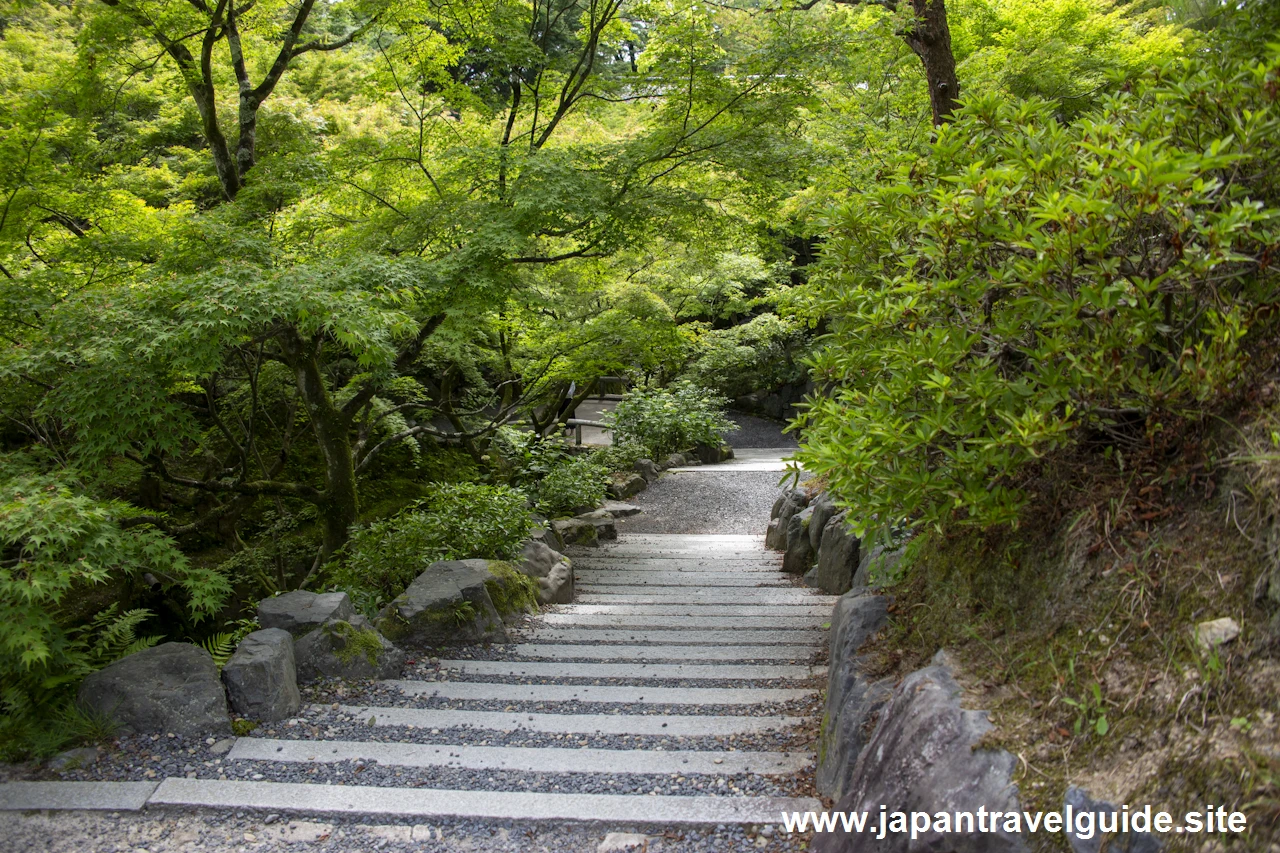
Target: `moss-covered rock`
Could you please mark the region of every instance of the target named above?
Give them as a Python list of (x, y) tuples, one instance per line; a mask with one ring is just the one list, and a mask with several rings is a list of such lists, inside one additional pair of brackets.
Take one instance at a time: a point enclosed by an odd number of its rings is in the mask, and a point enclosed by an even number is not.
[(484, 583), (496, 610), (503, 617), (537, 611), (539, 602), (539, 590), (537, 582), (519, 571), (513, 564), (503, 561), (488, 561), (488, 568), (493, 577)]
[(325, 677), (334, 677), (352, 680), (398, 677), (405, 660), (405, 654), (374, 628), (364, 617), (356, 616), (351, 621), (331, 619), (298, 640), (295, 645), (295, 653), (298, 681), (305, 682)]
[[(491, 594), (491, 589), (497, 592), (506, 607), (515, 607), (521, 599), (517, 587), (510, 579), (510, 575), (519, 575), (509, 564), (477, 559), (434, 562), (414, 580), (404, 592), (382, 610), (376, 623), (380, 631), (397, 642), (421, 647), (486, 642), (506, 642), (508, 638), (501, 614)], [(505, 566), (506, 573), (492, 571), (494, 566)]]

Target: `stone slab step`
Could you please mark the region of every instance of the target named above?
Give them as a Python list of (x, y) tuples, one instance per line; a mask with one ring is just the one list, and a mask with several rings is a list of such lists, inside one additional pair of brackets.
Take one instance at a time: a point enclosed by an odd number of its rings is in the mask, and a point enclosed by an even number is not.
[(759, 574), (778, 573), (781, 569), (781, 562), (767, 564), (757, 560), (702, 560), (678, 559), (644, 560), (626, 557), (606, 558), (584, 557), (573, 557), (573, 565), (579, 570), (614, 571), (622, 570), (631, 571), (667, 571), (748, 573)]
[(430, 729), (463, 728), (503, 731), (525, 730), (542, 733), (664, 736), (679, 737), (721, 736), (767, 732), (794, 727), (803, 721), (798, 717), (776, 716), (573, 714), (520, 713), (465, 710), (443, 710), (369, 706), (340, 706), (338, 711), (363, 722), (373, 718), (375, 726), (411, 726)]
[(779, 576), (775, 582), (746, 585), (721, 586), (680, 584), (667, 586), (656, 584), (603, 581), (587, 584), (579, 580), (576, 585), (577, 593), (598, 595), (635, 594), (678, 596), (683, 600), (708, 597), (712, 600), (753, 595), (777, 595), (802, 596), (809, 595), (812, 591), (786, 582)]
[(598, 663), (572, 663), (528, 661), (487, 661), (441, 660), (441, 668), (464, 674), (542, 678), (618, 678), (634, 680), (669, 679), (710, 680), (805, 680), (819, 674), (819, 669), (807, 665), (755, 664), (653, 664), (639, 661), (622, 664)]
[(665, 645), (656, 647), (649, 645), (628, 646), (623, 645), (551, 644), (518, 644), (513, 651), (521, 657), (539, 659), (616, 660), (640, 661), (658, 659), (705, 660), (726, 661), (771, 660), (804, 661), (820, 647), (813, 645), (727, 645)]
[(764, 575), (729, 573), (694, 573), (658, 572), (648, 573), (619, 571), (615, 572), (593, 570), (579, 572), (575, 571), (575, 581), (585, 586), (598, 584), (615, 585), (720, 587), (794, 588), (787, 583), (784, 576), (772, 573)]
[(582, 794), (549, 794), (313, 785), (296, 783), (242, 782), (168, 778), (159, 787), (150, 799), (153, 804), (291, 813), (390, 816), (410, 818), (482, 818), (510, 820), (576, 821), (666, 825), (780, 824), (783, 811), (820, 811), (821, 802), (808, 798), (639, 796)]
[(789, 702), (815, 695), (816, 691), (800, 688), (675, 688), (650, 686), (531, 685), (477, 682), (435, 682), (408, 680), (390, 680), (382, 683), (400, 690), (407, 695), (466, 701), (543, 702), (549, 703), (570, 702), (670, 705), (745, 705)]
[(604, 614), (649, 616), (654, 615), (685, 615), (699, 617), (706, 615), (751, 617), (775, 615), (831, 617), (831, 605), (815, 604), (798, 604), (786, 606), (784, 611), (776, 604), (743, 604), (735, 605), (722, 602), (706, 602), (692, 601), (683, 603), (668, 603), (646, 604), (620, 602), (616, 603), (563, 605), (557, 608), (557, 613), (566, 614), (600, 615)]
[(761, 630), (732, 629), (710, 630), (687, 629), (657, 630), (640, 627), (636, 628), (548, 627), (539, 628), (531, 633), (530, 639), (539, 642), (593, 643), (639, 643), (688, 645), (693, 644), (726, 644), (739, 643), (763, 645), (776, 643), (797, 645), (810, 644), (818, 648), (822, 643), (827, 632), (819, 626), (805, 629)]
[(710, 628), (750, 629), (771, 628), (817, 628), (829, 622), (830, 614), (823, 616), (792, 616), (778, 615), (751, 617), (681, 616), (639, 615), (547, 613), (542, 618), (546, 625), (561, 626), (636, 627), (705, 629)]
[(779, 607), (823, 605), (829, 612), (834, 606), (838, 597), (811, 594), (803, 590), (774, 590), (762, 589), (730, 590), (664, 591), (660, 589), (647, 590), (641, 586), (628, 593), (600, 592), (583, 593), (575, 596), (575, 604), (663, 604), (676, 602), (694, 604), (723, 605), (766, 605)]
[(711, 558), (746, 560), (765, 562), (776, 562), (778, 552), (768, 551), (763, 548), (730, 548), (712, 547), (708, 548), (670, 547), (639, 545), (624, 545), (605, 548), (592, 548), (573, 546), (569, 549), (572, 557), (590, 557), (594, 559), (625, 558), (668, 559), (684, 559), (693, 560)]
[(658, 546), (685, 545), (694, 546), (720, 546), (733, 545), (762, 548), (765, 538), (763, 534), (732, 534), (722, 533), (716, 534), (656, 533), (648, 532), (644, 533), (622, 532), (616, 541), (608, 547), (635, 544), (644, 544)]
[(143, 809), (160, 782), (9, 782), (0, 785), (0, 810), (82, 810), (137, 811)]
[(666, 775), (745, 774), (781, 775), (799, 773), (812, 763), (812, 754), (800, 752), (614, 750), (598, 749), (487, 747), (446, 744), (414, 744), (347, 741), (307, 741), (260, 738), (238, 738), (227, 759), (295, 763), (326, 763), (344, 761), (374, 761), (383, 766), (418, 767), (453, 767), (481, 770), (504, 770), (525, 772)]
[(781, 461), (741, 461), (730, 460), (722, 463), (689, 467), (677, 467), (668, 469), (666, 473), (677, 475), (699, 474), (714, 475), (732, 475), (738, 473), (752, 473), (783, 472), (789, 469), (788, 463)]

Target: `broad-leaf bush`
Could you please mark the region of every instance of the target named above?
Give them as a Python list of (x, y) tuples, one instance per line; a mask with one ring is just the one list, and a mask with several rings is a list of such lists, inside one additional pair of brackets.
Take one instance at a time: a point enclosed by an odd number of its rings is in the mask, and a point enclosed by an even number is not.
[(327, 571), (329, 585), (349, 593), (360, 611), (371, 614), (401, 593), (430, 563), (441, 560), (477, 558), (506, 559), (514, 558), (533, 525), (523, 492), (507, 486), (460, 483), (431, 485), (425, 498), (393, 517), (376, 521), (366, 527), (354, 529), (341, 557)]
[(634, 443), (643, 447), (655, 461), (670, 453), (689, 450), (700, 444), (719, 444), (727, 433), (737, 428), (726, 416), (724, 411), (728, 401), (715, 393), (687, 382), (678, 382), (667, 388), (654, 388), (628, 394), (606, 418), (613, 432), (613, 441)]
[(743, 324), (707, 331), (698, 338), (694, 357), (683, 375), (697, 385), (734, 397), (763, 389), (774, 389), (788, 383), (805, 383), (808, 373), (801, 359), (809, 350), (809, 334), (797, 318), (781, 318), (775, 314), (764, 313)]
[(492, 449), (498, 453), (511, 483), (523, 490), (541, 513), (551, 517), (566, 515), (583, 508), (593, 508), (603, 500), (608, 482), (610, 469), (605, 458), (599, 452), (589, 455), (574, 455), (562, 441), (540, 437), (531, 432), (505, 427), (499, 430)]
[(1091, 430), (1114, 442), (1141, 441), (1169, 415), (1195, 412), (1231, 391), (1245, 370), (1249, 336), (1271, 330), (1280, 235), (1277, 184), (1280, 166), (1277, 50), (1246, 52), (1239, 47), (1165, 65), (1140, 85), (1107, 99), (1099, 108), (1065, 125), (1047, 102), (977, 98), (960, 111), (920, 159), (902, 161), (896, 177), (840, 207), (831, 218), (823, 270), (810, 308), (831, 321), (811, 366), (815, 381), (827, 389), (798, 421), (805, 433), (800, 460), (866, 519), (908, 519), (917, 524), (962, 520), (983, 525), (1016, 521), (1024, 500), (1016, 478), (1027, 463)]
[(138, 608), (118, 615), (113, 604), (86, 624), (76, 625), (66, 616), (97, 588), (148, 572), (198, 620), (216, 613), (230, 591), (228, 581), (218, 573), (193, 566), (167, 535), (142, 522), (140, 511), (123, 503), (74, 494), (66, 485), (46, 476), (26, 475), (0, 483), (0, 705), (5, 713), (0, 728), (0, 752), (14, 756), (34, 746), (33, 736), (52, 712), (65, 711), (77, 683), (87, 674), (155, 640), (139, 641), (133, 633), (150, 614)]
[(579, 510), (589, 510), (600, 504), (604, 498), (609, 479), (609, 470), (593, 456), (581, 455), (559, 460), (536, 485), (537, 505), (539, 511), (549, 516), (567, 515)]

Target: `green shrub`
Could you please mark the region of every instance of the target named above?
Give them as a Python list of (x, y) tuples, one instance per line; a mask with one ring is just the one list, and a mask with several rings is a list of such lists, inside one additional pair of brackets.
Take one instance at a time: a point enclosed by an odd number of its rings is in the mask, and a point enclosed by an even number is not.
[(591, 458), (610, 473), (625, 473), (633, 471), (635, 465), (641, 458), (646, 458), (649, 451), (641, 445), (633, 441), (615, 440), (613, 444), (594, 451)]
[(540, 437), (531, 431), (502, 426), (497, 432), (490, 450), (491, 456), (496, 453), (499, 461), (498, 466), (506, 475), (512, 484), (532, 494), (536, 494), (539, 482), (550, 473), (552, 469), (569, 459), (571, 455), (565, 444), (559, 441)]
[(641, 446), (655, 460), (673, 452), (689, 450), (699, 444), (719, 444), (727, 433), (737, 428), (723, 413), (728, 401), (710, 391), (687, 382), (678, 382), (669, 387), (634, 392), (626, 396), (606, 418), (612, 429), (614, 441)]
[(754, 391), (774, 389), (789, 383), (803, 384), (807, 378), (807, 369), (802, 359), (809, 354), (810, 338), (804, 324), (794, 318), (782, 318), (768, 312), (740, 325), (705, 331), (697, 340), (694, 358), (682, 374), (695, 384), (734, 398)]
[(142, 513), (126, 504), (78, 495), (51, 478), (34, 475), (15, 478), (0, 485), (0, 674), (0, 755), (10, 758), (58, 747), (61, 736), (45, 737), (58, 715), (74, 714), (70, 707), (76, 685), (86, 675), (125, 655), (158, 642), (159, 637), (138, 637), (136, 632), (152, 614), (142, 609), (118, 614), (113, 603), (85, 625), (76, 625), (68, 615), (92, 590), (148, 571), (182, 599), (196, 621), (217, 611), (230, 590), (221, 574), (192, 566), (168, 536), (139, 521)]
[(852, 199), (833, 215), (813, 310), (831, 326), (812, 364), (814, 379), (830, 388), (800, 420), (805, 435), (799, 458), (811, 475), (826, 478), (836, 495), (857, 503), (860, 517), (939, 524), (956, 519), (982, 525), (1014, 522), (1025, 502), (1017, 480), (1028, 463), (1090, 431), (1122, 454), (1160, 429), (1170, 416), (1200, 413), (1236, 387), (1246, 366), (1247, 337), (1273, 329), (1280, 192), (1280, 111), (1275, 94), (1278, 51), (1271, 47), (1262, 58), (1217, 49), (1166, 67), (1069, 125), (1046, 102), (977, 96), (955, 115), (921, 159), (904, 160), (895, 178)]
[(327, 571), (327, 584), (350, 593), (359, 610), (370, 615), (401, 593), (430, 563), (441, 560), (474, 558), (505, 559), (513, 558), (533, 525), (524, 494), (509, 486), (462, 483), (429, 486), (427, 497), (393, 517), (354, 530), (342, 554)]
[[(503, 428), (499, 432), (492, 449), (499, 454), (510, 481), (528, 493), (540, 512), (551, 517), (569, 514), (582, 507), (594, 507), (603, 500), (608, 482), (609, 468), (600, 450), (590, 455), (575, 455), (561, 441), (541, 438), (528, 431)], [(621, 455), (616, 455), (616, 461), (621, 461)]]
[(604, 499), (609, 479), (609, 471), (597, 461), (594, 455), (581, 455), (562, 459), (536, 484), (537, 506), (539, 511), (551, 517), (569, 514), (580, 508), (593, 508)]

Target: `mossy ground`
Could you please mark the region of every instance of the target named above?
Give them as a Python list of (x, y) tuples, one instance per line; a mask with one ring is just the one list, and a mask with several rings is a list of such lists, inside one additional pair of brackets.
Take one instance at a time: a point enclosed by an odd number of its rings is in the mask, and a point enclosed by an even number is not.
[[(1130, 453), (1131, 459), (1084, 450), (1046, 462), (1027, 485), (1034, 499), (1018, 528), (983, 532), (965, 527), (925, 533), (911, 542), (894, 586), (890, 628), (865, 648), (875, 674), (903, 674), (924, 665), (940, 647), (958, 658), (971, 707), (987, 708), (996, 727), (985, 744), (1006, 749), (1018, 758), (1017, 780), (1025, 808), (1058, 809), (1068, 783), (1080, 785), (1099, 797), (1183, 813), (1212, 803), (1248, 813), (1251, 832), (1238, 838), (1169, 837), (1170, 849), (1266, 849), (1280, 838), (1280, 667), (1270, 609), (1255, 600), (1257, 583), (1269, 568), (1256, 528), (1268, 516), (1266, 495), (1245, 486), (1261, 480), (1256, 469), (1241, 469), (1241, 431), (1185, 431), (1171, 457), (1168, 445)], [(1193, 640), (1196, 623), (1228, 616), (1244, 628), (1240, 638), (1208, 653)], [(1032, 841), (1052, 849), (1063, 841), (1043, 834)]]

